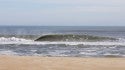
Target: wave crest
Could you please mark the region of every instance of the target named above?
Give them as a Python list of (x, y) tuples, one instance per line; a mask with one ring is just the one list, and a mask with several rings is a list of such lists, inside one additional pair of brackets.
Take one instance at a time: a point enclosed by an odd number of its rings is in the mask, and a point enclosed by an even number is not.
[(71, 41), (75, 41), (79, 42), (84, 41), (110, 41), (117, 40), (115, 38), (103, 37), (98, 36), (84, 35), (71, 35), (73, 34), (62, 35), (56, 34), (58, 35), (46, 35), (42, 36), (35, 40), (36, 41), (69, 41), (67, 42)]

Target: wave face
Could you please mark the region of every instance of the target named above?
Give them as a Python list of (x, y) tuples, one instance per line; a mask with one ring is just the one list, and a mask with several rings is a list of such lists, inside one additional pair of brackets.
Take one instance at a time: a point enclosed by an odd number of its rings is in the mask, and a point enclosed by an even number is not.
[(78, 42), (85, 41), (83, 42), (88, 41), (110, 41), (117, 40), (115, 38), (103, 37), (98, 36), (84, 35), (74, 35), (70, 34), (64, 35), (59, 34), (61, 35), (57, 34), (55, 35), (48, 35), (42, 36), (34, 41), (68, 41), (73, 42), (74, 41)]

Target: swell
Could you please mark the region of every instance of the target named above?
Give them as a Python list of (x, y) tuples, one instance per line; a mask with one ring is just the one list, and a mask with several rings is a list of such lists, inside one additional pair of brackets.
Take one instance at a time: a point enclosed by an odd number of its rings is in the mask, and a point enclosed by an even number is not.
[(60, 34), (56, 34), (54, 35), (46, 35), (42, 36), (35, 40), (36, 41), (60, 41), (73, 42), (75, 41), (80, 42), (91, 41), (89, 42), (102, 41), (115, 41), (118, 39), (107, 37), (94, 36), (90, 35), (80, 35), (66, 34), (67, 35)]

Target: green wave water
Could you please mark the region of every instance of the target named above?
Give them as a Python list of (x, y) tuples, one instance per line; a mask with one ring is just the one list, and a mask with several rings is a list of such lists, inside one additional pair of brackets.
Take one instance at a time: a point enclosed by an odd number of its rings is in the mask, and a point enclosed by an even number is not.
[(46, 35), (42, 36), (35, 40), (36, 41), (75, 41), (79, 42), (84, 41), (113, 41), (118, 39), (106, 37), (95, 36), (89, 35), (80, 35), (66, 34), (55, 34), (53, 35)]

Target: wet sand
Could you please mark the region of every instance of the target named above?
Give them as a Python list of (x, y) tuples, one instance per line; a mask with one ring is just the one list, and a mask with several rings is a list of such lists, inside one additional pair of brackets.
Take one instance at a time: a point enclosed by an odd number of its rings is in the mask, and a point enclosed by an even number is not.
[(0, 70), (125, 70), (125, 58), (85, 58), (69, 57), (45, 57), (29, 56), (0, 56)]

